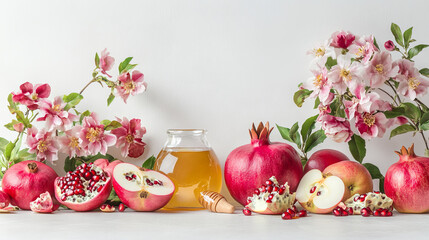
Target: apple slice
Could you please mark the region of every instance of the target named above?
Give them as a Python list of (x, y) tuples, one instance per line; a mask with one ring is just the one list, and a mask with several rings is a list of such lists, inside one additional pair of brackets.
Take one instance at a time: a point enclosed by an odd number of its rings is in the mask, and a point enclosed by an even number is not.
[(126, 163), (120, 163), (113, 169), (113, 179), (112, 181), (115, 191), (122, 202), (130, 208), (136, 211), (154, 211), (166, 205), (171, 198), (175, 190), (175, 187), (172, 181), (165, 175), (157, 171), (140, 168), (132, 164)]
[(301, 180), (298, 186), (296, 194), (296, 198), (303, 208), (313, 213), (330, 213), (341, 201), (344, 195), (345, 191), (345, 186), (342, 180), (338, 177), (328, 174), (323, 174), (319, 169), (313, 169), (306, 173)]

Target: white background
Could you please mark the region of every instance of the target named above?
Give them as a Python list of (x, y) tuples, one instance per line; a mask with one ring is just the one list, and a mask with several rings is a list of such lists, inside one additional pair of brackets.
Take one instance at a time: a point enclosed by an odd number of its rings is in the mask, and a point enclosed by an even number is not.
[[(312, 75), (308, 69), (311, 58), (305, 53), (316, 44), (330, 37), (332, 32), (343, 29), (359, 35), (374, 34), (380, 45), (391, 38), (390, 23), (395, 22), (404, 30), (414, 25), (414, 37), (421, 43), (429, 43), (427, 2), (422, 1), (220, 1), (0, 1), (0, 125), (8, 123), (11, 117), (6, 106), (7, 95), (26, 81), (34, 83), (49, 83), (52, 88), (52, 97), (78, 91), (90, 80), (95, 52), (107, 48), (116, 60), (113, 75), (117, 76), (117, 66), (125, 57), (133, 56), (138, 70), (143, 71), (149, 88), (144, 94), (130, 98), (126, 106), (118, 97), (110, 107), (106, 107), (108, 90), (96, 85), (90, 86), (84, 94), (85, 99), (79, 106), (80, 110), (96, 110), (100, 117), (111, 119), (115, 117), (141, 118), (148, 131), (143, 140), (149, 145), (144, 155), (138, 160), (126, 159), (139, 165), (150, 155), (156, 155), (163, 146), (168, 128), (204, 128), (209, 131), (208, 139), (220, 159), (222, 167), (229, 152), (239, 146), (249, 142), (248, 129), (252, 122), (266, 121), (289, 127), (296, 121), (302, 122), (316, 113), (311, 104), (306, 104), (301, 108), (296, 107), (292, 99), (298, 84)], [(416, 152), (423, 154), (422, 138), (408, 135), (393, 138), (375, 139), (367, 143), (367, 158), (363, 161), (377, 164), (384, 174), (388, 167), (399, 159), (393, 152), (416, 141)], [(333, 148), (342, 151), (351, 157), (346, 143), (340, 144), (327, 140), (319, 148)], [(418, 67), (429, 67), (429, 50), (414, 58)], [(0, 136), (12, 139), (16, 136), (4, 128), (0, 128)], [(282, 141), (278, 132), (273, 130), (272, 141)], [(62, 161), (58, 161), (55, 167), (59, 173), (62, 168)], [(429, 103), (428, 96), (424, 102)]]

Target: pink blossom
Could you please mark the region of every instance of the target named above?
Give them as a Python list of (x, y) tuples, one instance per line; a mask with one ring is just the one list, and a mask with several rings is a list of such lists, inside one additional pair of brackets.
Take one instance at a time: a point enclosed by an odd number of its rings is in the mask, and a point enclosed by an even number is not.
[(317, 117), (317, 121), (319, 121), (320, 122), (323, 116), (327, 115), (331, 113), (331, 110), (330, 105), (323, 105), (321, 102), (318, 107), (319, 112), (319, 116)]
[(320, 68), (320, 66), (325, 66), (327, 60), (329, 56), (333, 57), (335, 52), (334, 52), (332, 47), (330, 47), (328, 41), (326, 41), (326, 42), (320, 45), (318, 45), (312, 49), (307, 52), (308, 55), (312, 55), (314, 57), (312, 63), (316, 65)]
[(83, 128), (80, 132), (79, 136), (82, 141), (81, 146), (88, 154), (95, 155), (99, 153), (105, 154), (108, 147), (114, 145), (116, 141), (116, 137), (111, 134), (106, 134), (104, 131), (104, 125), (100, 124), (96, 117), (96, 116), (93, 112), (89, 117), (85, 117), (82, 124)]
[(59, 148), (57, 142), (53, 138), (53, 132), (50, 132), (43, 129), (38, 131), (36, 127), (33, 127), (27, 130), (27, 139), (26, 141), (29, 148), (28, 153), (36, 153), (36, 161), (43, 161), (47, 160), (52, 162), (58, 159), (57, 153)]
[(355, 38), (356, 37), (352, 34), (348, 32), (342, 31), (337, 31), (332, 34), (331, 39), (332, 39), (330, 45), (331, 46), (338, 48), (341, 48), (346, 49), (354, 42)]
[(399, 67), (399, 74), (394, 78), (399, 82), (398, 91), (400, 94), (412, 100), (419, 96), (425, 95), (429, 86), (429, 81), (424, 78), (419, 72), (417, 68), (414, 67), (414, 62), (404, 59), (402, 59), (395, 62), (394, 65)]
[(326, 67), (322, 67), (321, 69), (311, 71), (313, 72), (314, 77), (309, 79), (309, 81), (303, 84), (304, 89), (305, 88), (313, 91), (310, 96), (310, 97), (314, 98), (319, 97), (319, 100), (325, 105), (329, 103), (331, 101), (328, 101), (330, 96), (331, 83), (329, 81), (328, 83), (327, 75), (327, 71)]
[(122, 127), (113, 130), (110, 132), (117, 137), (117, 141), (116, 146), (121, 149), (121, 153), (123, 157), (129, 156), (130, 157), (136, 158), (140, 156), (144, 153), (145, 144), (142, 140), (143, 135), (146, 133), (146, 129), (141, 126), (141, 119), (133, 119), (129, 120), (124, 117), (123, 120), (117, 119), (122, 125)]
[(383, 137), (384, 134), (386, 130), (386, 128), (390, 127), (392, 123), (392, 121), (386, 118), (384, 114), (381, 112), (367, 113), (369, 112), (364, 112), (356, 115), (356, 120), (355, 125), (359, 132), (362, 137), (363, 138), (368, 140), (369, 139), (376, 137)]
[(356, 114), (365, 112), (384, 111), (391, 110), (390, 104), (386, 101), (382, 100), (379, 94), (375, 92), (366, 92), (365, 85), (359, 84), (352, 93), (354, 94), (351, 101), (348, 100), (344, 101), (345, 111), (347, 116), (350, 120), (354, 118)]
[(52, 131), (53, 129), (57, 128), (64, 131), (70, 127), (74, 121), (78, 119), (76, 115), (64, 110), (65, 104), (60, 96), (56, 96), (53, 103), (45, 98), (39, 102), (40, 113), (44, 115), (36, 120), (39, 121), (46, 121), (46, 126), (48, 129), (48, 131)]
[(79, 138), (80, 132), (82, 131), (83, 127), (78, 125), (76, 126), (75, 126), (69, 130), (65, 131), (65, 135), (58, 137), (58, 140), (61, 145), (61, 152), (63, 152), (69, 155), (69, 157), (82, 156), (86, 156), (87, 154), (83, 148), (82, 145), (83, 140)]
[(373, 53), (377, 51), (377, 49), (375, 45), (374, 44), (374, 39), (372, 35), (368, 35), (370, 36), (363, 36), (361, 37), (353, 43), (350, 47), (350, 53), (354, 55), (357, 59), (361, 59), (362, 63), (367, 63), (370, 59), (372, 57)]
[(350, 141), (351, 137), (352, 137), (353, 133), (350, 128), (350, 122), (345, 119), (340, 117), (336, 117), (331, 115), (324, 115), (324, 116), (320, 118), (321, 124), (326, 136), (339, 143), (342, 142), (346, 142)]
[(344, 94), (348, 87), (352, 91), (361, 81), (358, 75), (359, 66), (357, 62), (352, 63), (344, 58), (340, 56), (337, 60), (337, 65), (333, 66), (328, 74), (328, 78), (333, 88), (337, 90), (339, 94)]
[(392, 42), (394, 41), (389, 40), (385, 42), (384, 45), (384, 46), (387, 51), (391, 51), (395, 50), (396, 47), (394, 43)]
[(121, 74), (118, 78), (119, 84), (116, 88), (120, 96), (121, 96), (125, 103), (130, 95), (134, 96), (135, 95), (140, 93), (146, 90), (147, 84), (144, 80), (144, 75), (140, 72), (136, 70), (132, 72), (132, 75), (128, 72)]
[(17, 123), (13, 125), (14, 130), (18, 132), (22, 132), (24, 129), (24, 124), (22, 123)]
[(398, 71), (398, 67), (392, 65), (392, 58), (390, 53), (384, 51), (382, 52), (378, 52), (374, 54), (373, 58), (368, 65), (365, 70), (365, 75), (366, 79), (369, 79), (370, 85), (373, 88), (377, 88), (383, 86), (384, 82), (397, 75)]
[(19, 102), (19, 103), (27, 106), (30, 110), (34, 110), (38, 108), (37, 102), (41, 99), (49, 97), (51, 89), (49, 85), (47, 84), (37, 84), (33, 87), (32, 83), (26, 82), (20, 86), (20, 92), (16, 93), (12, 93), (13, 96), (12, 99), (14, 102)]
[(100, 59), (100, 63), (99, 65), (102, 73), (110, 77), (111, 77), (106, 71), (110, 70), (112, 67), (115, 61), (113, 57), (109, 56), (110, 53), (106, 51), (108, 50), (106, 49), (104, 49), (101, 53)]

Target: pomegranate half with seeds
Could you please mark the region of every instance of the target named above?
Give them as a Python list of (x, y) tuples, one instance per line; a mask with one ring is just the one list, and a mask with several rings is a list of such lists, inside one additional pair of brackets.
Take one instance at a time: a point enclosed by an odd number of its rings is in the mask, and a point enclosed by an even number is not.
[(90, 211), (99, 208), (109, 197), (112, 187), (110, 175), (95, 164), (91, 163), (87, 164), (85, 163), (75, 168), (77, 170), (68, 172), (65, 177), (60, 177), (55, 180), (55, 196), (60, 203), (76, 211)]
[(130, 208), (136, 211), (154, 211), (166, 205), (173, 195), (175, 187), (172, 181), (165, 175), (157, 171), (140, 168), (132, 164), (126, 163), (120, 163), (114, 168), (113, 172), (112, 181), (115, 191), (122, 202)]
[(266, 181), (264, 185), (254, 190), (253, 196), (248, 197), (246, 208), (258, 213), (263, 214), (280, 214), (292, 207), (295, 201), (295, 193), (291, 194), (287, 181), (284, 185), (279, 185), (279, 184), (273, 175), (269, 180)]

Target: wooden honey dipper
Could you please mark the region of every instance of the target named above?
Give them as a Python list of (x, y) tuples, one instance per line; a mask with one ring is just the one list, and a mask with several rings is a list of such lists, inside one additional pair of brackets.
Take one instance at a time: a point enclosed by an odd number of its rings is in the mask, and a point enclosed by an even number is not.
[(220, 213), (233, 213), (235, 209), (233, 205), (232, 205), (220, 194), (216, 192), (210, 191), (202, 191), (204, 192), (200, 192), (199, 203), (205, 208), (213, 212)]

